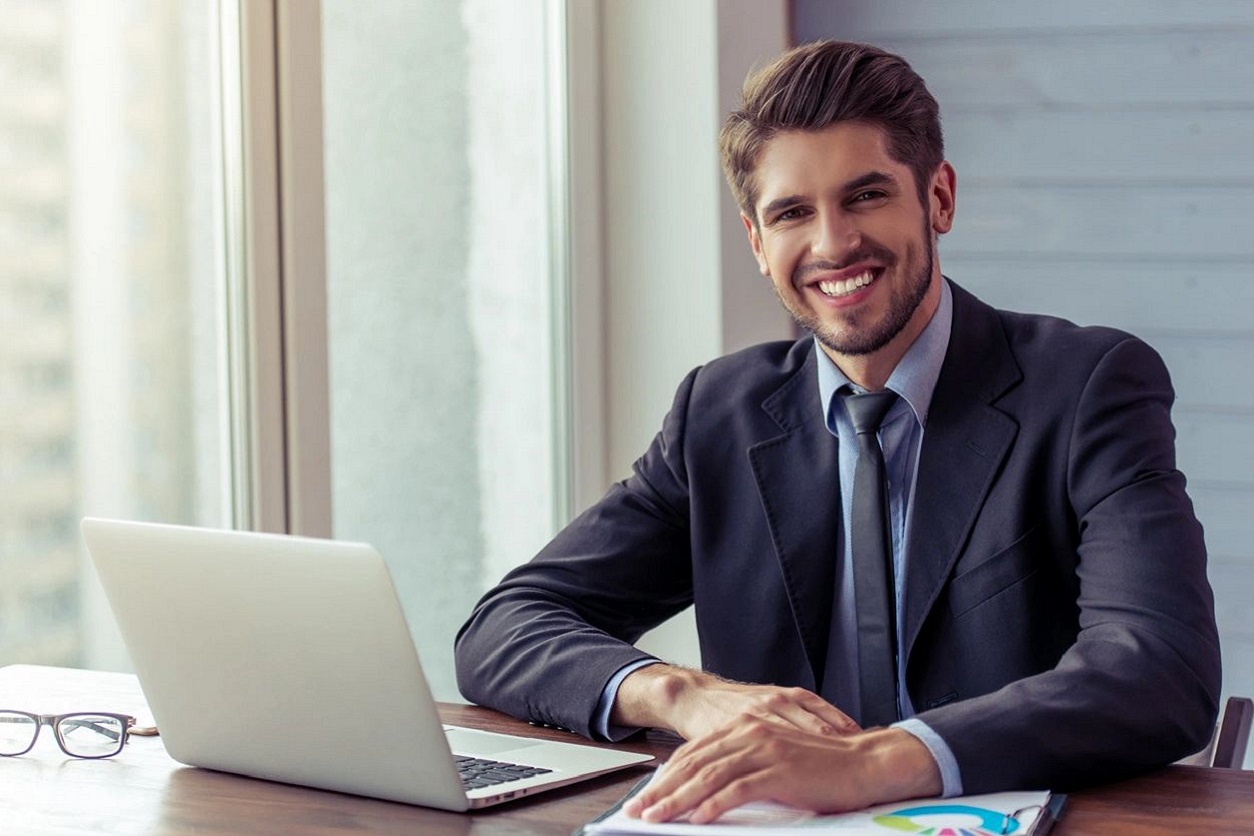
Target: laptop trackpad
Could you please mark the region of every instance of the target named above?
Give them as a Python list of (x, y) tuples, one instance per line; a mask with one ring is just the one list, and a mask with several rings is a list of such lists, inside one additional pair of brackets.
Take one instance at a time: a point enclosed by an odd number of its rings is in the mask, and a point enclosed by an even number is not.
[(521, 749), (530, 746), (541, 745), (542, 741), (521, 737), (484, 732), (460, 727), (446, 727), (445, 731), (450, 749), (453, 753), (480, 756)]

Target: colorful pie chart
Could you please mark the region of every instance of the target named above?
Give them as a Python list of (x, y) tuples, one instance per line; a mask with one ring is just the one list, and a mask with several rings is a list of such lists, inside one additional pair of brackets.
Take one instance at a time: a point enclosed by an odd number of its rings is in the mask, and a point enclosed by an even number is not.
[(1019, 828), (1018, 821), (997, 811), (959, 804), (940, 804), (907, 808), (875, 817), (873, 821), (880, 826), (903, 833), (916, 834), (920, 836), (996, 836), (1000, 834), (1014, 834)]

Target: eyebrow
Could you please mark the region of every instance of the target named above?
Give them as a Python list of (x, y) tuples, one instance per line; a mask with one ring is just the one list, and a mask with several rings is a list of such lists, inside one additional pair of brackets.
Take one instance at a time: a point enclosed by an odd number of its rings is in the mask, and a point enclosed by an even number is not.
[(772, 200), (761, 209), (759, 217), (763, 219), (773, 217), (776, 213), (784, 211), (791, 207), (805, 201), (801, 195), (789, 195)]
[(870, 186), (887, 185), (898, 185), (898, 178), (890, 173), (879, 171), (871, 171), (844, 184), (843, 189), (845, 193), (856, 191)]
[[(887, 172), (874, 170), (848, 181), (842, 185), (841, 192), (847, 194), (871, 186), (889, 185), (896, 186), (900, 183), (897, 177)], [(805, 196), (798, 194), (794, 194), (777, 198), (764, 205), (760, 212), (760, 218), (765, 219), (805, 201)]]

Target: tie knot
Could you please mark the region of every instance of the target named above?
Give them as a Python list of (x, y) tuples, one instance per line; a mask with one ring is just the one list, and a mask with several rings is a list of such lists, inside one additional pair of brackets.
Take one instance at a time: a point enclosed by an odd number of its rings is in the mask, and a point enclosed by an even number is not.
[(886, 390), (882, 392), (860, 394), (846, 393), (843, 398), (856, 433), (860, 434), (877, 432), (884, 418), (898, 397), (897, 393)]

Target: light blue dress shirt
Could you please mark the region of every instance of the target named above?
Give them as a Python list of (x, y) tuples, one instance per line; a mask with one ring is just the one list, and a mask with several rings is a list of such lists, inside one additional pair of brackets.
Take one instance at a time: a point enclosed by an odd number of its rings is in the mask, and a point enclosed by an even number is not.
[[(903, 578), (910, 569), (906, 541), (920, 451), (932, 395), (942, 367), (952, 327), (952, 294), (947, 282), (942, 282), (942, 294), (936, 313), (893, 370), (885, 386), (900, 396), (883, 420), (879, 434), (887, 471), (897, 612), (903, 611)], [(842, 518), (836, 549), (841, 556), (835, 570), (839, 604), (833, 639), (843, 645), (839, 658), (848, 662), (841, 669), (825, 671), (825, 679), (837, 677), (830, 687), (826, 682), (823, 689), (838, 705), (858, 705), (860, 701), (856, 613), (851, 546), (845, 534), (850, 528), (854, 474), (858, 453), (856, 435), (840, 394), (842, 387), (866, 391), (851, 383), (816, 343), (819, 388), (828, 430), (838, 439)], [(944, 795), (948, 797), (962, 794), (961, 775), (951, 749), (935, 731), (917, 718), (905, 685), (905, 657), (899, 654), (897, 665), (899, 714), (906, 719), (893, 725), (914, 735), (930, 750), (941, 772)], [(897, 647), (905, 647), (900, 618), (897, 623)]]
[[(880, 436), (889, 482), (890, 510), (898, 612), (901, 608), (903, 588), (901, 580), (910, 565), (905, 547), (919, 454), (931, 400), (948, 345), (952, 324), (952, 295), (947, 282), (942, 282), (942, 294), (936, 313), (891, 374), (886, 387), (900, 396), (881, 425)], [(844, 534), (850, 525), (854, 471), (857, 458), (857, 440), (840, 395), (841, 388), (848, 386), (859, 392), (816, 343), (819, 389), (828, 429), (838, 439), (843, 523), (838, 536), (836, 576), (840, 605), (832, 638), (845, 645), (839, 657), (849, 661), (844, 670), (824, 672), (826, 677), (837, 676), (834, 692), (836, 705), (859, 704), (856, 615), (850, 546)], [(903, 720), (893, 725), (916, 736), (931, 752), (940, 769), (946, 798), (962, 794), (962, 784), (957, 762), (948, 744), (925, 723), (917, 718), (905, 687), (904, 658), (897, 659), (899, 710)], [(631, 728), (610, 727), (609, 718), (616, 692), (627, 675), (658, 660), (647, 658), (621, 668), (606, 686), (599, 702), (592, 729), (606, 740), (619, 740), (635, 731)], [(898, 621), (898, 647), (902, 646), (901, 625)]]

